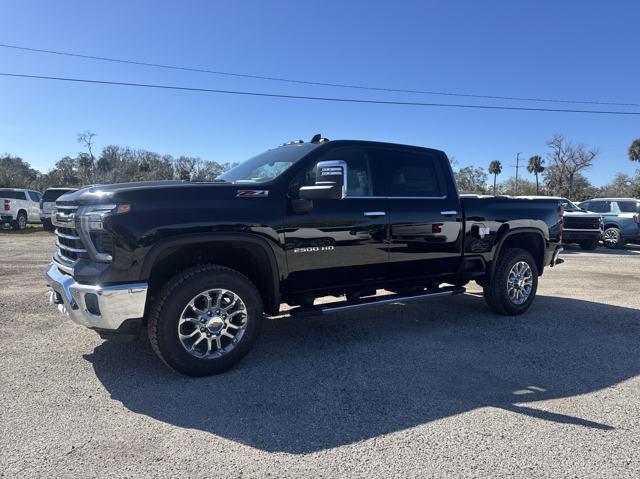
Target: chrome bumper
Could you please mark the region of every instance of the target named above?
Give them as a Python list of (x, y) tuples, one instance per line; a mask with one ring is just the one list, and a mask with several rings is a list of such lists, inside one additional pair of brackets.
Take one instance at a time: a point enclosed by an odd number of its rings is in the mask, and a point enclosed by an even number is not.
[(49, 294), (50, 302), (57, 305), (60, 312), (69, 316), (76, 323), (90, 328), (102, 330), (118, 330), (125, 320), (135, 318), (142, 318), (144, 314), (148, 285), (144, 283), (134, 283), (105, 287), (90, 285), (78, 284), (72, 277), (59, 271), (56, 265), (52, 264), (47, 273), (48, 286), (52, 289)]

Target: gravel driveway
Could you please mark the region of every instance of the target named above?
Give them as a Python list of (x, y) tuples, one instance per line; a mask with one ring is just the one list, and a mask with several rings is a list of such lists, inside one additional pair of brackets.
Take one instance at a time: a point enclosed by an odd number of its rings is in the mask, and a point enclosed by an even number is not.
[(40, 232), (21, 234), (1, 231), (0, 246), (0, 477), (417, 477), (640, 477), (640, 249), (568, 251), (563, 265), (546, 271), (540, 282), (539, 295), (530, 312), (515, 319), (490, 314), (475, 283), (467, 295), (424, 302), (381, 306), (319, 318), (269, 320), (254, 351), (233, 371), (217, 377), (194, 379), (178, 376), (159, 362), (146, 341), (126, 344), (101, 341), (96, 334), (73, 324), (48, 305), (43, 274), (54, 248), (51, 234)]

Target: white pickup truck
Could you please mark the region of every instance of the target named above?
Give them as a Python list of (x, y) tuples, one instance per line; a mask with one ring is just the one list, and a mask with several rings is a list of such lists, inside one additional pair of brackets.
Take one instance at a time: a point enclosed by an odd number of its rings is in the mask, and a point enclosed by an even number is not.
[(0, 225), (9, 224), (16, 230), (22, 230), (26, 229), (28, 223), (40, 223), (40, 207), (41, 193), (33, 190), (23, 189), (2, 188), (0, 191)]

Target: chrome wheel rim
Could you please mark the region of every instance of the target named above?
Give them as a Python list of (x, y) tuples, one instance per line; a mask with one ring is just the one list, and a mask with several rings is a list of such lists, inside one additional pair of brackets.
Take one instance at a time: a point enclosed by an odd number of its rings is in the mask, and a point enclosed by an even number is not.
[(507, 288), (510, 301), (515, 304), (520, 305), (527, 301), (531, 293), (533, 286), (533, 274), (530, 265), (524, 261), (519, 261), (513, 265), (508, 275), (507, 284)]
[(611, 244), (617, 244), (618, 241), (618, 237), (616, 231), (612, 229), (609, 229), (604, 232), (603, 238), (604, 242)]
[(184, 349), (193, 356), (202, 359), (211, 359), (220, 357), (232, 351), (241, 340), (245, 332), (248, 318), (245, 303), (236, 293), (226, 289), (211, 289), (202, 292), (192, 298), (182, 312), (178, 324), (178, 337)]
[(26, 222), (27, 224), (26, 218), (24, 215), (20, 215), (18, 221), (19, 225), (19, 229), (25, 229), (26, 227)]

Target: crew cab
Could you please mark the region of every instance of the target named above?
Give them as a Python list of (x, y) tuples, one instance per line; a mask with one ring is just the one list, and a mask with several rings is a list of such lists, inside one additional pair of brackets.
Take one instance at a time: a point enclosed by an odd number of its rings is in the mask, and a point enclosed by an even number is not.
[(0, 214), (0, 224), (10, 224), (14, 230), (25, 230), (28, 223), (40, 223), (40, 211), (39, 204), (42, 194), (36, 191), (27, 189), (0, 188), (0, 203), (1, 207)]
[[(549, 199), (527, 200), (507, 198), (460, 198), (447, 157), (442, 151), (414, 146), (351, 140), (329, 141), (317, 135), (309, 142), (290, 142), (249, 159), (212, 182), (167, 181), (106, 185), (87, 188), (59, 197), (53, 217), (58, 246), (47, 274), (51, 301), (76, 322), (97, 331), (104, 338), (136, 339), (145, 329), (156, 353), (166, 364), (185, 375), (200, 376), (223, 372), (239, 361), (256, 341), (264, 316), (326, 314), (333, 311), (465, 293), (464, 285), (473, 279), (483, 287), (486, 303), (497, 313), (511, 315), (524, 314), (534, 301), (539, 277), (546, 267), (561, 263), (562, 210), (558, 201)], [(316, 305), (316, 298), (334, 295), (335, 301)]]
[(44, 231), (51, 231), (54, 229), (51, 221), (51, 214), (55, 207), (55, 201), (61, 196), (65, 194), (76, 190), (76, 188), (55, 187), (46, 189), (40, 201), (40, 216)]
[(611, 249), (621, 248), (627, 243), (633, 243), (640, 244), (640, 200), (633, 198), (597, 198), (581, 202), (578, 206), (585, 209), (602, 215), (604, 224), (603, 241), (604, 246)]
[(581, 208), (566, 198), (561, 197), (539, 196), (519, 196), (519, 198), (535, 199), (544, 198), (549, 198), (559, 201), (564, 210), (564, 224), (562, 240), (564, 244), (576, 243), (584, 250), (592, 250), (596, 249), (603, 236), (603, 219), (601, 215), (597, 213), (590, 212), (585, 209)]

